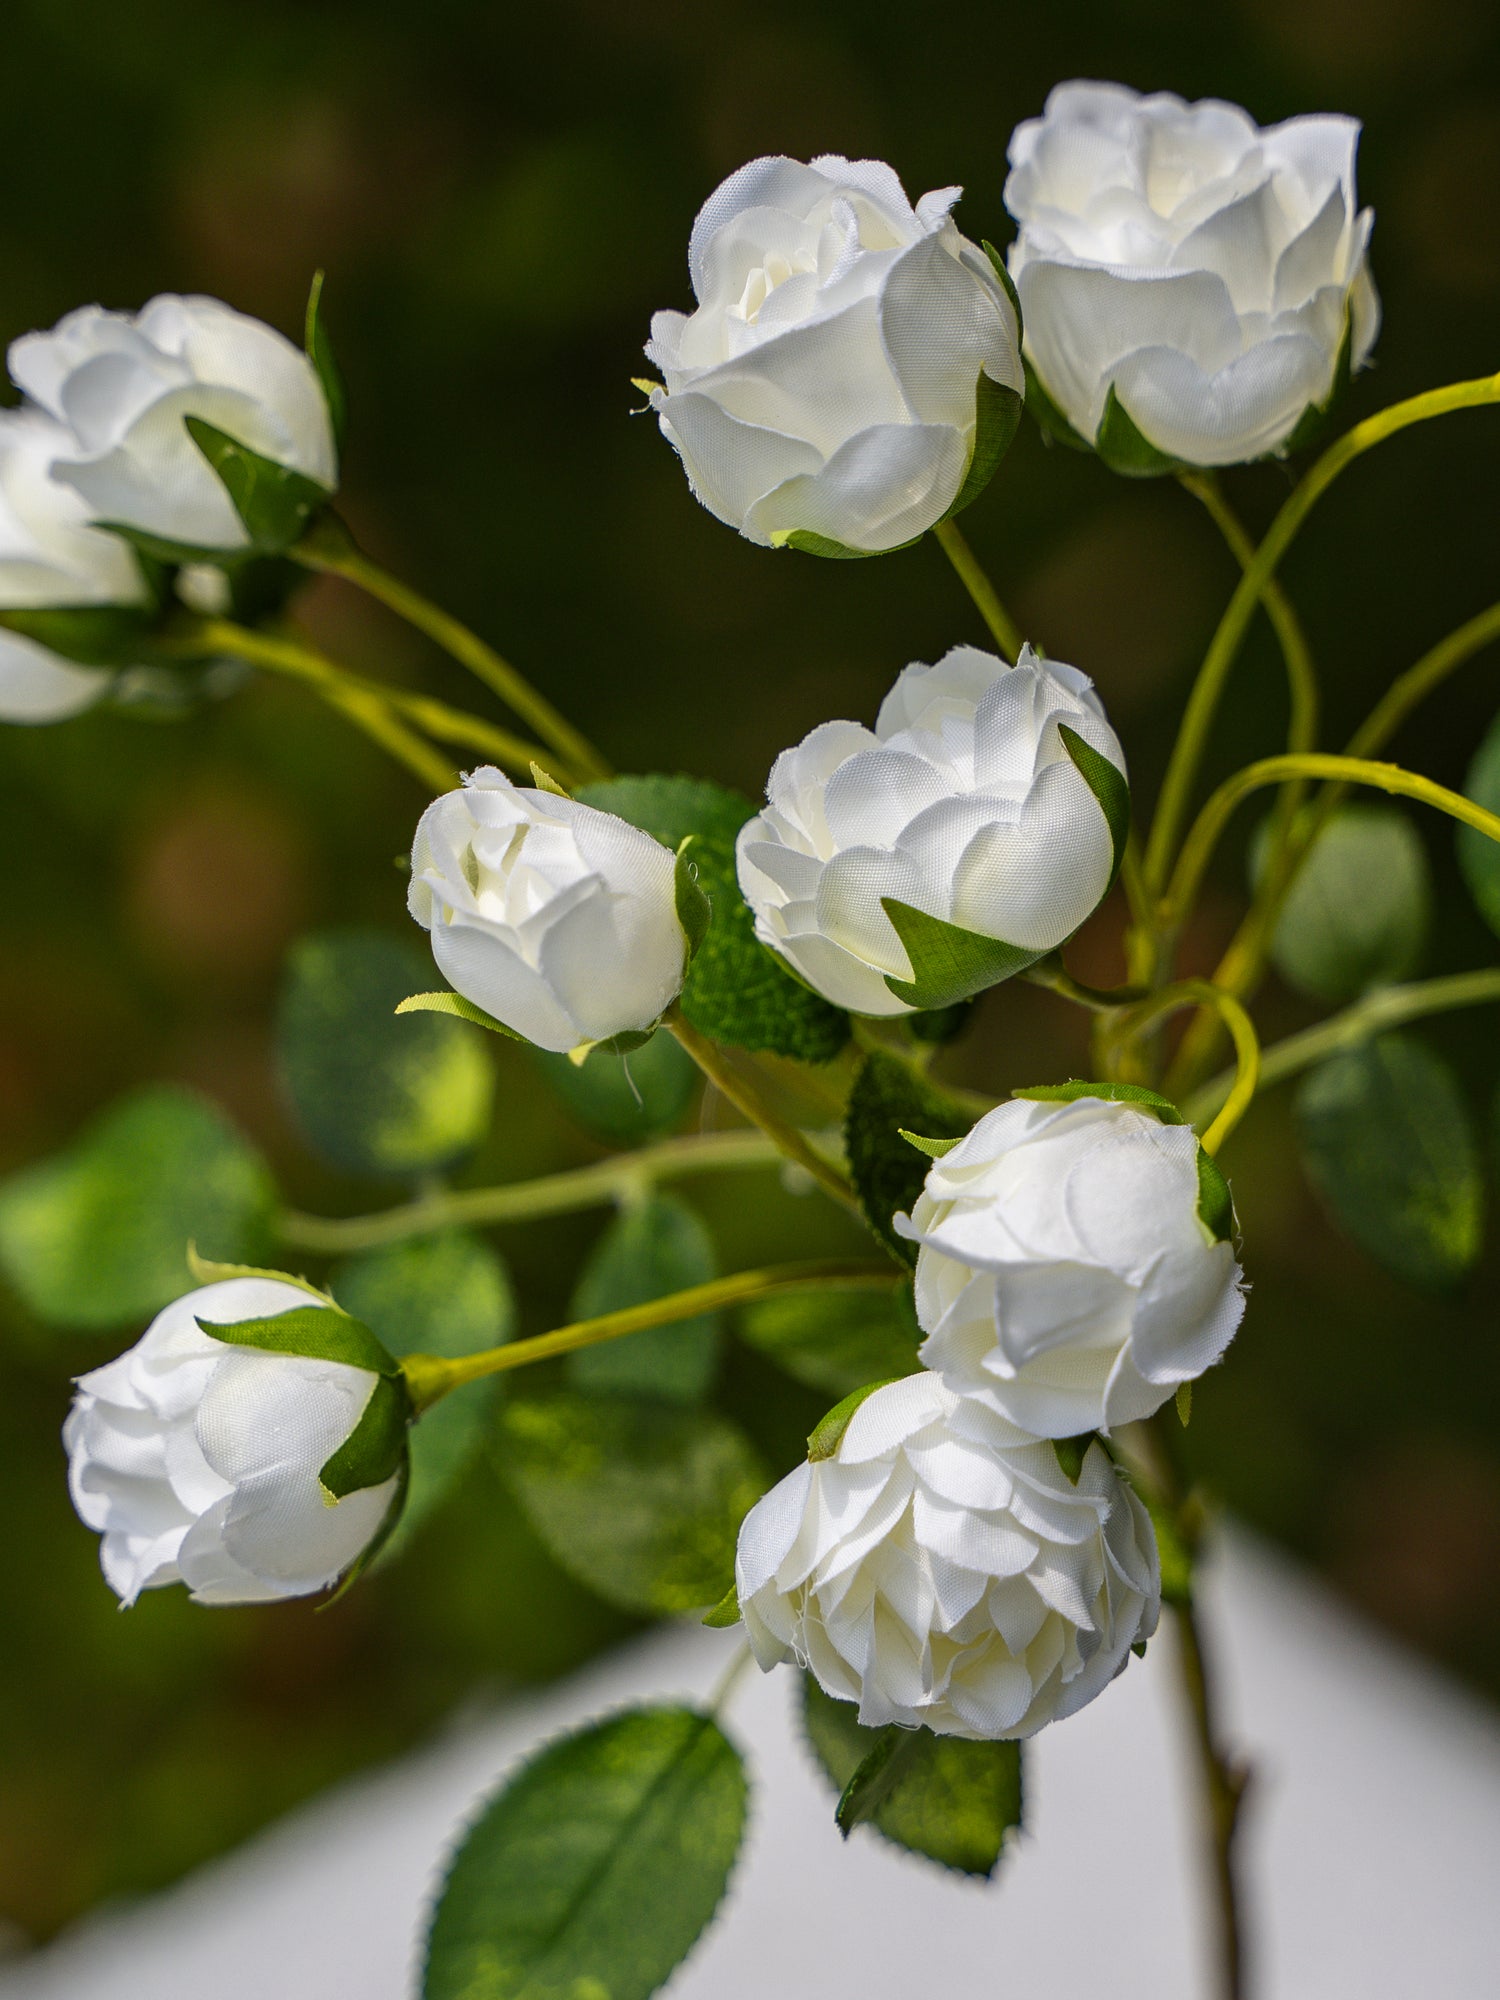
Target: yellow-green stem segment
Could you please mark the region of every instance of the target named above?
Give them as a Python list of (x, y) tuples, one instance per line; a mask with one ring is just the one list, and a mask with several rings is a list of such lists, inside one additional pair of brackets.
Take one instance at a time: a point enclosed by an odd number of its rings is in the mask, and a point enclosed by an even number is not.
[(784, 1293), (811, 1289), (890, 1290), (905, 1279), (889, 1266), (831, 1260), (760, 1268), (716, 1279), (654, 1301), (574, 1323), (545, 1334), (457, 1358), (418, 1354), (406, 1357), (401, 1364), (414, 1405), (419, 1414), (444, 1395), (466, 1383), (641, 1331)]
[(991, 581), (955, 522), (950, 519), (937, 523), (933, 532), (974, 603), (1004, 657), (1012, 663), (1018, 659), (1023, 642), (1022, 634), (1001, 601)]
[(510, 662), (456, 618), (389, 573), (357, 549), (347, 530), (333, 517), (325, 516), (288, 555), (308, 569), (341, 577), (379, 601), (433, 641), (492, 690), (556, 752), (582, 780), (609, 776), (609, 766), (589, 741)]
[(1127, 1044), (1137, 1039), (1145, 1029), (1172, 1013), (1188, 1007), (1212, 1007), (1228, 1030), (1234, 1045), (1237, 1064), (1235, 1080), (1221, 1111), (1200, 1137), (1204, 1152), (1214, 1155), (1248, 1109), (1258, 1087), (1261, 1059), (1259, 1040), (1250, 1017), (1239, 1001), (1204, 980), (1191, 979), (1173, 983), (1126, 1013), (1104, 1031), (1106, 1043)]

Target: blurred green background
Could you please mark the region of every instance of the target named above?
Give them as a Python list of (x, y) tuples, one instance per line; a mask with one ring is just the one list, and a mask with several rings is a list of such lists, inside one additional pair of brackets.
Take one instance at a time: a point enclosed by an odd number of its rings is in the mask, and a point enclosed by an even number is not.
[[(1357, 113), (1386, 327), (1350, 415), (1500, 363), (1500, 16), (1482, 0), (1372, 0), (1355, 18), (1336, 0), (1002, 9), (965, 0), (923, 13), (830, 0), (791, 5), (404, 6), (11, 0), (6, 27), (0, 326), (8, 339), (90, 299), (133, 309), (158, 289), (207, 290), (293, 331), (315, 265), (352, 399), (345, 509), (367, 546), (494, 637), (628, 769), (690, 770), (757, 792), (773, 754), (830, 714), (869, 718), (899, 667), (983, 634), (935, 546), (848, 565), (755, 550), (701, 511), (630, 386), (653, 308), (687, 304), (686, 231), (711, 186), (755, 153), (836, 150), (891, 159), (911, 192), (961, 181), (960, 226), (1004, 244), (1005, 138), (1061, 78), (1087, 74), (1241, 100), (1263, 121), (1319, 108)], [(0, 1907), (21, 1944), (99, 1900), (162, 1883), (335, 1777), (415, 1739), (461, 1703), (564, 1668), (626, 1625), (555, 1568), (485, 1466), (392, 1566), (335, 1608), (207, 1613), (164, 1591), (121, 1618), (67, 1499), (57, 1436), (73, 1376), (125, 1343), (50, 1331), (0, 1295), (0, 1508), (8, 1553), (0, 1689)], [(291, 1201), (327, 1213), (375, 1208), (403, 1190), (319, 1167), (291, 1125), (270, 1059), (273, 1014), (289, 948), (310, 927), (360, 920), (412, 937), (395, 868), (424, 799), (412, 782), (294, 689), (263, 683), (176, 723), (103, 712), (59, 728), (0, 733), (0, 1173), (50, 1152), (126, 1086), (171, 1078), (208, 1092), (268, 1154)], [(1298, 1172), (1284, 1092), (1258, 1107), (1229, 1150), (1254, 1293), (1231, 1363), (1200, 1386), (1187, 1448), (1233, 1506), (1414, 1642), (1500, 1695), (1500, 1360), (1493, 1256), (1448, 1300), (1405, 1292), (1331, 1230)], [(1149, 797), (1193, 666), (1234, 577), (1213, 532), (1176, 488), (1124, 483), (1026, 431), (965, 527), (1029, 632), (1096, 678)], [(1327, 681), (1327, 744), (1339, 744), (1394, 674), (1494, 594), (1500, 415), (1431, 425), (1365, 461), (1312, 520), (1285, 572)], [(1016, 984), (989, 996), (948, 1071), (988, 1090), (1086, 1070), (1078, 1021), (1052, 997)], [(516, 1178), (599, 1155), (523, 1050), (503, 1046), (494, 1131), (464, 1179)], [(841, 1246), (843, 1225), (761, 1177), (687, 1187), (727, 1267)], [(338, 585), (316, 585), (299, 607), (322, 643), (371, 670), (469, 702), (460, 674)], [(1454, 786), (1497, 705), (1494, 657), (1472, 665), (1403, 732), (1396, 755)], [(500, 1234), (529, 1331), (557, 1323), (601, 1214)], [(783, 1470), (823, 1398), (733, 1347), (717, 1391)], [(1257, 630), (1218, 730), (1221, 760), (1276, 748), (1285, 708), (1275, 651)], [(1447, 825), (1423, 821), (1441, 898), (1430, 970), (1493, 962), (1495, 946), (1460, 887)], [(1486, 1132), (1497, 1066), (1492, 1011), (1445, 1021), (1428, 1038), (1461, 1060)], [(1232, 924), (1249, 825), (1236, 825), (1188, 957), (1207, 968)], [(1118, 978), (1118, 914), (1106, 910), (1072, 954), (1081, 977)], [(1231, 482), (1246, 516), (1262, 525), (1287, 487), (1283, 469), (1258, 468)], [(1270, 1035), (1310, 1018), (1302, 1002), (1271, 988), (1261, 1014)]]

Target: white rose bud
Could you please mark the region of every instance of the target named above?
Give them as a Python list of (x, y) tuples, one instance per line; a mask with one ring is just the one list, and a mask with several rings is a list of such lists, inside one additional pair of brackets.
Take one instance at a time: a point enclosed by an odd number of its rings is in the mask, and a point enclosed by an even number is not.
[(1160, 1589), (1156, 1541), (1147, 1512), (1098, 1442), (1089, 1447), (1074, 1485), (1050, 1443), (1021, 1438), (987, 1411), (952, 1395), (930, 1374), (918, 1374), (877, 1389), (856, 1409), (833, 1456), (800, 1467), (757, 1503), (741, 1525), (736, 1589), (750, 1645), (763, 1670), (791, 1659), (810, 1670), (829, 1695), (858, 1702), (861, 1724), (925, 1726), (939, 1734), (981, 1739), (1022, 1738), (1088, 1704), (1124, 1666), (1131, 1646), (1148, 1638), (1157, 1623)]
[(1020, 227), (1008, 261), (1023, 306), (1026, 351), (1042, 388), (1075, 432), (1129, 470), (1130, 426), (1166, 457), (1205, 467), (1238, 463), (1283, 449), (1306, 414), (1331, 400), (1346, 344), (1351, 369), (1366, 363), (1379, 327), (1379, 306), (1365, 257), (1373, 215), (1358, 208), (1355, 186), (1356, 120), (1306, 115), (1263, 130), (1238, 106), (1211, 100), (1190, 105), (1168, 92), (1145, 97), (1118, 85), (1075, 82), (1053, 89), (1042, 118), (1023, 122), (1012, 136), (1005, 202)]
[[(36, 409), (0, 410), (0, 612), (36, 612), (138, 605), (148, 596), (136, 557), (121, 539), (88, 527), (89, 509), (76, 492), (52, 478), (53, 462), (72, 445), (66, 429)], [(0, 721), (40, 723), (58, 720), (87, 708), (106, 691), (113, 676), (107, 671), (73, 663), (30, 636), (0, 629)]]
[(1222, 1356), (1243, 1315), (1242, 1274), (1229, 1239), (1228, 1191), (1209, 1163), (1210, 1185), (1200, 1183), (1200, 1147), (1190, 1127), (1163, 1123), (1138, 1105), (1085, 1096), (1066, 1103), (1015, 1099), (984, 1115), (966, 1136), (934, 1163), (910, 1216), (895, 1217), (896, 1232), (919, 1244), (915, 1307), (926, 1336), (921, 1358), (956, 1392), (979, 1400), (1008, 1421), (1040, 1437), (1066, 1437), (1146, 1417)]
[(458, 993), (539, 1048), (561, 1053), (653, 1027), (680, 990), (686, 970), (687, 941), (676, 912), (676, 857), (655, 839), (614, 815), (547, 791), (518, 787), (493, 767), (484, 767), (428, 807), (416, 829), (408, 903), (413, 918), (429, 931), (437, 965)]
[(958, 647), (933, 666), (909, 665), (883, 702), (874, 733), (853, 722), (824, 723), (776, 761), (768, 782), (768, 809), (741, 829), (737, 849), (739, 881), (761, 939), (827, 999), (861, 1014), (892, 1015), (947, 1001), (893, 992), (920, 973), (882, 898), (1011, 948), (970, 991), (1034, 960), (1069, 937), (1096, 907), (1110, 884), (1128, 813), (1123, 753), (1089, 679), (1071, 666), (1039, 659), (1027, 648), (1014, 668), (975, 648)]
[[(382, 1384), (371, 1368), (231, 1343), (234, 1323), (274, 1319), (297, 1309), (332, 1309), (290, 1282), (254, 1277), (224, 1280), (193, 1291), (166, 1308), (128, 1353), (80, 1378), (64, 1432), (73, 1501), (84, 1522), (101, 1534), (104, 1577), (127, 1606), (144, 1590), (182, 1581), (199, 1603), (230, 1604), (289, 1598), (321, 1591), (354, 1563), (383, 1526), (402, 1484), (400, 1472), (334, 1501), (321, 1476), (336, 1453), (347, 1444)], [(202, 1331), (199, 1320), (227, 1328), (224, 1340)]]
[(210, 298), (161, 295), (135, 316), (88, 306), (67, 315), (51, 332), (25, 335), (10, 348), (11, 376), (28, 397), (70, 427), (76, 441), (59, 462), (56, 474), (83, 495), (91, 519), (121, 524), (181, 544), (233, 552), (249, 545), (249, 535), (226, 490), (185, 426), (186, 417), (199, 417), (252, 451), (332, 492), (337, 482), (337, 453), (329, 409), (313, 362), (279, 332)]
[(960, 234), (949, 216), (958, 188), (927, 194), (913, 208), (889, 165), (825, 156), (807, 164), (776, 156), (753, 161), (730, 177), (707, 201), (692, 230), (688, 262), (698, 310), (656, 314), (646, 354), (665, 382), (650, 395), (664, 434), (680, 453), (695, 495), (716, 516), (763, 546), (806, 534), (867, 554), (916, 539), (947, 513), (965, 486), (982, 420), (995, 425), (975, 474), (981, 485), (1015, 422), (1024, 385), (1014, 310), (985, 255)]

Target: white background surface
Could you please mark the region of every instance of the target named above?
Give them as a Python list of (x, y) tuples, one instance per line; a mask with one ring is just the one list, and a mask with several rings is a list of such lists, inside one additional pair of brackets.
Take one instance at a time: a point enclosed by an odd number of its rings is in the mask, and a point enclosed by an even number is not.
[[(792, 1720), (793, 1676), (745, 1677), (727, 1722), (752, 1764), (752, 1831), (720, 1918), (670, 1988), (676, 2000), (917, 2000), (945, 1992), (1008, 2000), (1085, 1992), (1096, 1979), (1113, 2000), (1201, 2000), (1213, 1991), (1206, 1969), (1188, 1742), (1180, 1733), (1167, 1631), (1083, 1714), (1043, 1734), (1029, 1750), (1028, 1832), (992, 1885), (975, 1885), (898, 1854), (865, 1829), (843, 1847), (831, 1823), (832, 1796), (812, 1771)], [(1256, 2000), (1474, 2000), (1500, 1991), (1500, 1725), (1491, 1713), (1340, 1609), (1280, 1559), (1236, 1535), (1204, 1593), (1235, 1732), (1256, 1765), (1243, 1848), (1256, 1942)], [(410, 1760), (328, 1796), (160, 1899), (100, 1915), (46, 1952), (0, 1972), (0, 2000), (406, 2000), (413, 1990), (423, 1906), (454, 1831), (514, 1758), (552, 1733), (626, 1701), (706, 1692), (735, 1646), (735, 1635), (676, 1628), (652, 1635), (553, 1689), (463, 1728)]]

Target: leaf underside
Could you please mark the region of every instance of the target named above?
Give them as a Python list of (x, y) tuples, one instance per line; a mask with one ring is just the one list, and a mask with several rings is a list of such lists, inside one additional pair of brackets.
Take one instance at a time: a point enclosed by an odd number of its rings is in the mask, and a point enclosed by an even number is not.
[(910, 982), (887, 974), (884, 982), (892, 993), (908, 1005), (923, 1011), (945, 1008), (964, 1001), (1037, 962), (1046, 952), (1019, 947), (956, 926), (894, 898), (881, 897), (881, 905), (898, 936), (914, 971)]

